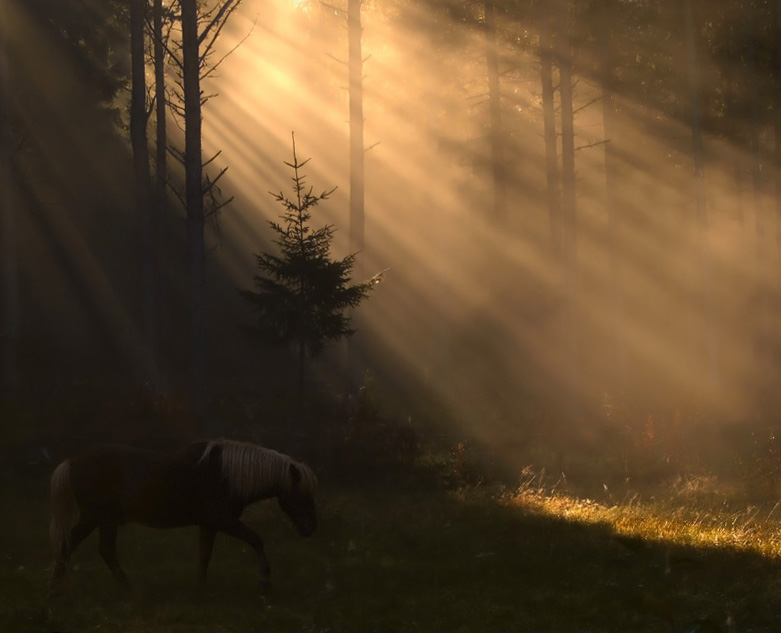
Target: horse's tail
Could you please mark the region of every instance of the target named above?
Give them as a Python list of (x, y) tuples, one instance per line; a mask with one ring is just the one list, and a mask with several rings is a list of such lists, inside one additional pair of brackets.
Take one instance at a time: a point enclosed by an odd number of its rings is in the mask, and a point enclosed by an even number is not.
[(78, 518), (78, 508), (72, 491), (70, 461), (66, 460), (57, 466), (51, 477), (50, 484), (51, 518), (49, 534), (52, 548), (56, 559), (62, 557), (71, 530)]

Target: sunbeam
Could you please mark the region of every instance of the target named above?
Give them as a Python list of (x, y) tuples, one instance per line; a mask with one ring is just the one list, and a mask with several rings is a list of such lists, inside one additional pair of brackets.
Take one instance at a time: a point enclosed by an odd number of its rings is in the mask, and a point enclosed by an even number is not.
[[(529, 427), (588, 423), (630, 425), (648, 415), (707, 409), (727, 424), (758, 416), (756, 394), (773, 384), (780, 329), (774, 312), (779, 221), (769, 175), (771, 125), (753, 128), (750, 115), (738, 113), (736, 85), (747, 71), (751, 51), (703, 50), (700, 90), (724, 99), (724, 106), (710, 108), (704, 121), (704, 196), (698, 197), (682, 31), (660, 11), (621, 7), (628, 17), (614, 28), (638, 39), (632, 46), (620, 39), (610, 86), (593, 42), (602, 31), (594, 25), (569, 24), (574, 66), (573, 136), (565, 140), (561, 83), (565, 66), (560, 51), (553, 50), (553, 104), (543, 95), (544, 15), (531, 5), (497, 8), (496, 32), (488, 38), (483, 4), (398, 1), (390, 4), (363, 2), (361, 14), (365, 229), (354, 273), (360, 282), (385, 269), (384, 281), (355, 316), (368, 365), (402, 402), (428, 394), (464, 429), (498, 446), (527, 436)], [(268, 221), (279, 218), (272, 192), (289, 192), (293, 134), (313, 191), (337, 190), (317, 210), (313, 223), (334, 226), (334, 257), (350, 255), (350, 146), (347, 3), (244, 0), (226, 24), (207, 63), (220, 65), (203, 81), (203, 147), (209, 175), (228, 169), (219, 184), (222, 195), (233, 200), (207, 232), (210, 305), (218, 379), (230, 383), (230, 367), (247, 368), (252, 358), (240, 327), (250, 318), (235, 290), (252, 286), (256, 253), (274, 246)], [(94, 47), (120, 76), (127, 71), (127, 43), (120, 38), (91, 43), (52, 21), (36, 21), (23, 5), (10, 2), (11, 47), (21, 81), (18, 123), (33, 151), (19, 153), (19, 188), (31, 210), (24, 218), (26, 291), (42, 313), (50, 303), (70, 324), (86, 319), (137, 366), (149, 361), (135, 315), (137, 271), (140, 219), (132, 217), (128, 145), (116, 131), (126, 128), (128, 94), (122, 87), (102, 102), (87, 90), (92, 70), (66, 47)], [(178, 208), (164, 217), (162, 283), (169, 283), (163, 342), (172, 358), (186, 336), (176, 324), (186, 310), (182, 210)], [(499, 64), (499, 106), (491, 105), (487, 49), (494, 46)], [(170, 112), (171, 157), (182, 156), (182, 121)], [(111, 230), (124, 234), (124, 264), (100, 264), (114, 248)], [(605, 397), (626, 403), (625, 420), (604, 420)], [(320, 366), (321, 379), (346, 362), (339, 347)], [(506, 221), (494, 215), (497, 186), (506, 193)], [(169, 186), (181, 200), (181, 168), (174, 162)], [(570, 142), (576, 170), (567, 177), (562, 165)], [(121, 10), (107, 22), (120, 33), (127, 15)], [(546, 115), (559, 122), (546, 143)], [(74, 340), (87, 340), (93, 326), (80, 326)], [(47, 291), (48, 279), (56, 279), (61, 292)], [(501, 165), (494, 164), (497, 137), (501, 146)], [(187, 363), (169, 360), (174, 375)], [(772, 79), (763, 74), (756, 81), (765, 88)], [(595, 19), (586, 7), (578, 19)]]

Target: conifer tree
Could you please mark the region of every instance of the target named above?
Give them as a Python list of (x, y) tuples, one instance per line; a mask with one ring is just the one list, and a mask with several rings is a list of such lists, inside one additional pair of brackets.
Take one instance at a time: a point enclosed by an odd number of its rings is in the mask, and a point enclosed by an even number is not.
[(256, 330), (266, 343), (296, 346), (298, 353), (298, 393), (303, 391), (306, 357), (315, 358), (328, 342), (337, 341), (354, 333), (347, 310), (358, 306), (381, 279), (382, 273), (362, 282), (353, 284), (351, 276), (356, 257), (355, 252), (342, 259), (332, 259), (330, 250), (335, 230), (332, 224), (316, 228), (311, 227), (311, 212), (320, 202), (329, 198), (335, 188), (315, 195), (301, 170), (310, 160), (298, 161), (293, 135), (293, 162), (284, 162), (293, 172), (293, 197), (289, 198), (282, 192), (271, 194), (285, 208), (278, 221), (268, 221), (276, 236), (273, 243), (278, 246), (279, 254), (264, 252), (255, 255), (258, 271), (254, 278), (255, 290), (244, 290), (240, 293), (247, 299), (258, 316)]

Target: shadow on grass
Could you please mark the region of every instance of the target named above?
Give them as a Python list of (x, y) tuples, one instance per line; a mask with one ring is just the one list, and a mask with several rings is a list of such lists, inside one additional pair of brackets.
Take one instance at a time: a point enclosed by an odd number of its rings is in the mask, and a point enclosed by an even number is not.
[(319, 500), (321, 529), (310, 539), (300, 539), (274, 502), (253, 506), (245, 518), (264, 538), (273, 569), (274, 588), (265, 596), (259, 590), (252, 552), (227, 536), (218, 539), (206, 589), (194, 589), (197, 548), (196, 529), (162, 531), (129, 525), (120, 532), (119, 557), (136, 588), (132, 596), (121, 595), (99, 557), (94, 535), (75, 553), (62, 598), (46, 598), (49, 568), (45, 484), (37, 480), (3, 488), (0, 501), (6, 510), (0, 531), (4, 552), (0, 574), (0, 622), (10, 623), (3, 631), (80, 633), (86, 631), (139, 632), (291, 631), (351, 633), (417, 631), (435, 632), (530, 631), (683, 631), (689, 622), (708, 618), (724, 629), (729, 617), (738, 631), (781, 631), (781, 576), (778, 561), (727, 549), (697, 549), (617, 536), (607, 524), (588, 525), (522, 510), (479, 492), (461, 493), (427, 489), (324, 490)]

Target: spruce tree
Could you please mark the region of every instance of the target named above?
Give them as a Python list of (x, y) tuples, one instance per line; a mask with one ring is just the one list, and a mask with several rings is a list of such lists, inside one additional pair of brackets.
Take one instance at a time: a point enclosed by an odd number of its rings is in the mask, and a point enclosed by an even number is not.
[(278, 248), (278, 254), (263, 252), (255, 255), (258, 272), (254, 277), (255, 290), (242, 290), (241, 294), (248, 300), (258, 317), (255, 329), (267, 344), (296, 346), (298, 354), (298, 392), (303, 391), (306, 357), (314, 358), (322, 351), (326, 343), (339, 340), (354, 333), (347, 310), (358, 306), (381, 279), (382, 273), (360, 283), (351, 283), (351, 276), (356, 257), (355, 252), (342, 259), (332, 259), (330, 250), (335, 230), (334, 225), (326, 225), (316, 229), (311, 226), (311, 211), (322, 201), (328, 199), (335, 189), (314, 194), (301, 170), (310, 160), (298, 161), (293, 135), (293, 161), (284, 163), (292, 170), (293, 193), (292, 199), (281, 192), (272, 194), (284, 210), (277, 221), (268, 221), (276, 237), (273, 242)]

